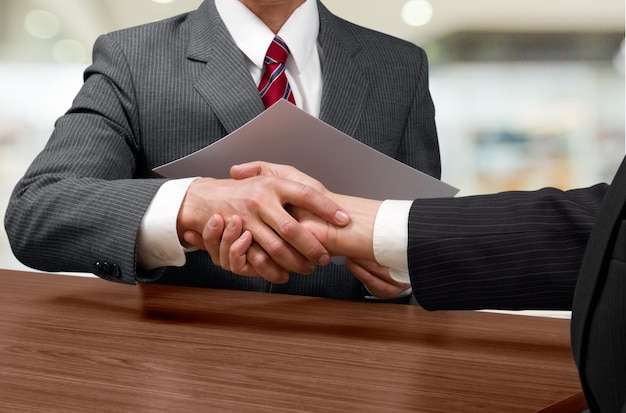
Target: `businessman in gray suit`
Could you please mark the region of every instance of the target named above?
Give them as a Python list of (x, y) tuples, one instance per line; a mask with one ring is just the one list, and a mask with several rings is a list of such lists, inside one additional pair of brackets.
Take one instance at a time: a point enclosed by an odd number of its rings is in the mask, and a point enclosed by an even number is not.
[[(265, 70), (263, 64), (265, 52), (278, 34), (291, 50), (284, 67), (297, 106), (377, 150), (438, 178), (440, 163), (433, 104), (428, 88), (427, 60), (423, 50), (414, 45), (349, 23), (331, 14), (319, 1), (205, 0), (197, 11), (158, 22), (101, 36), (94, 46), (93, 64), (85, 71), (85, 82), (68, 112), (57, 121), (52, 137), (14, 189), (4, 222), (15, 256), (25, 264), (41, 270), (91, 272), (109, 280), (133, 284), (136, 280), (189, 285), (311, 295), (349, 299), (364, 299), (369, 293), (343, 266), (314, 266), (328, 263), (329, 255), (313, 235), (302, 231), (281, 206), (295, 202), (297, 192), (307, 188), (272, 177), (245, 182), (211, 179), (165, 180), (151, 172), (153, 168), (193, 152), (227, 135), (265, 110), (257, 88)], [(255, 248), (274, 250), (280, 265), (265, 267), (263, 262), (253, 263), (245, 278), (213, 266), (197, 239), (212, 214), (243, 215), (245, 228), (255, 234)], [(301, 205), (339, 224), (348, 222), (337, 206), (329, 202), (322, 210), (313, 208), (317, 201)]]
[[(346, 227), (336, 228), (303, 210), (291, 209), (292, 213), (311, 228), (332, 253), (355, 258), (348, 261), (353, 273), (378, 297), (394, 297), (409, 288), (423, 307), (430, 310), (507, 309), (549, 309), (572, 310), (572, 348), (589, 408), (593, 412), (626, 412), (626, 157), (610, 185), (598, 184), (591, 187), (566, 191), (550, 188), (533, 191), (515, 191), (469, 197), (407, 201), (381, 201), (356, 198), (328, 192), (317, 181), (289, 167), (258, 162), (234, 167), (231, 174), (240, 179), (261, 174), (280, 176), (316, 187), (344, 207), (353, 220)], [(236, 220), (226, 228), (222, 216), (214, 216), (205, 232), (204, 242), (215, 262), (236, 272), (245, 267), (250, 254), (259, 254), (248, 250), (253, 236)], [(404, 212), (393, 209), (397, 202)]]

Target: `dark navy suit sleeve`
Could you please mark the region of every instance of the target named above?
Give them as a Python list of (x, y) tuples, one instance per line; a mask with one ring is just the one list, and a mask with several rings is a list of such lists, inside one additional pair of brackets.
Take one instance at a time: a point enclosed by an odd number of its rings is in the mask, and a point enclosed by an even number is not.
[(415, 201), (410, 212), (408, 258), (412, 286), (418, 302), (426, 309), (543, 309), (566, 310), (571, 309), (573, 293), (584, 250), (600, 204), (608, 186), (603, 183), (589, 188), (566, 191), (550, 188), (533, 191), (521, 191), (448, 199), (425, 199)]

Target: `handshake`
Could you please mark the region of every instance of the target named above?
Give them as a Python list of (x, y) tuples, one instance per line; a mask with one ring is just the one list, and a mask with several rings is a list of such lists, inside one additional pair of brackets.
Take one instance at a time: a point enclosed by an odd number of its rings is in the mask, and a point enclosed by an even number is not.
[(373, 237), (376, 215), (382, 201), (354, 197), (331, 192), (318, 181), (290, 166), (266, 163), (258, 161), (231, 167), (231, 179), (199, 178), (190, 185), (178, 215), (177, 231), (181, 241), (208, 252), (214, 264), (241, 276), (261, 277), (273, 283), (287, 283), (291, 272), (303, 274), (311, 273), (317, 265), (329, 265), (332, 256), (345, 256), (347, 269), (365, 285), (373, 295), (383, 298), (396, 297), (411, 285), (398, 282), (392, 278), (388, 269), (376, 263)]

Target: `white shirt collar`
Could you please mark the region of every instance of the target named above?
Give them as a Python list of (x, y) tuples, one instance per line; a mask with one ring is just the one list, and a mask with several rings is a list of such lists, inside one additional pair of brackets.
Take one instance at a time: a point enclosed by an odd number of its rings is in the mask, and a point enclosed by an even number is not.
[[(265, 54), (274, 37), (274, 33), (251, 11), (242, 3), (238, 0), (215, 0), (215, 4), (219, 14), (239, 48), (255, 66), (262, 70)], [(296, 67), (300, 70), (305, 68), (312, 54), (313, 48), (317, 47), (317, 39), (319, 31), (319, 14), (316, 0), (306, 0), (299, 8), (295, 10), (280, 30), (278, 34), (287, 44)]]

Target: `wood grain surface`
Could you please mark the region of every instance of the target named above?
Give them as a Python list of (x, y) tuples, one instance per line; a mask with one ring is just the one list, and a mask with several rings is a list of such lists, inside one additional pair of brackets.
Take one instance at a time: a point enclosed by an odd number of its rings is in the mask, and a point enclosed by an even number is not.
[(395, 412), (580, 412), (585, 406), (569, 346), (569, 320), (474, 312), (428, 312), (413, 306), (353, 302), (306, 297), (154, 285), (123, 285), (92, 278), (0, 270), (0, 412)]

